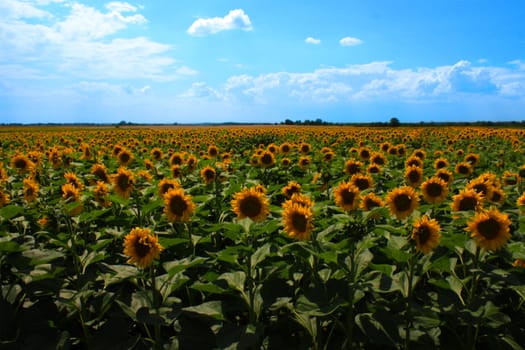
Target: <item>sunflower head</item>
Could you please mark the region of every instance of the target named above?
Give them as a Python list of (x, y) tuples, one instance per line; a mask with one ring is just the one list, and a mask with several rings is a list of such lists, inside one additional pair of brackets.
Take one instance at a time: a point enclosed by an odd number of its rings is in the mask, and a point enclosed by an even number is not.
[(185, 194), (183, 189), (179, 187), (168, 190), (164, 195), (164, 212), (170, 222), (176, 222), (189, 221), (196, 207), (192, 200), (191, 196)]
[(303, 170), (305, 170), (311, 163), (311, 158), (308, 156), (301, 156), (299, 159), (299, 167)]
[(344, 171), (348, 176), (352, 176), (353, 175), (361, 172), (362, 171), (361, 166), (362, 168), (362, 162), (351, 159), (348, 159), (345, 164)]
[(91, 169), (91, 174), (98, 178), (100, 180), (104, 182), (109, 183), (110, 181), (109, 175), (107, 173), (106, 166), (103, 164), (94, 164)]
[(217, 157), (219, 153), (219, 150), (217, 146), (215, 145), (210, 145), (208, 148), (208, 149), (207, 153), (209, 157)]
[(96, 185), (93, 191), (94, 195), (94, 200), (98, 203), (103, 207), (108, 207), (111, 205), (111, 201), (107, 200), (106, 198), (110, 191), (106, 183), (102, 181), (97, 181)]
[(413, 166), (420, 167), (418, 168), (423, 168), (423, 160), (420, 158), (416, 156), (412, 156), (408, 158), (405, 163), (406, 167), (409, 168)]
[(158, 187), (158, 192), (159, 196), (163, 197), (165, 193), (166, 193), (171, 189), (180, 187), (180, 185), (178, 181), (174, 179), (166, 178), (164, 178), (159, 182)]
[(369, 193), (362, 197), (360, 206), (363, 211), (369, 211), (377, 207), (383, 207), (385, 204), (383, 200), (373, 192), (369, 192)]
[(301, 191), (301, 185), (295, 181), (290, 181), (287, 186), (283, 187), (282, 192), (285, 197), (290, 198), (291, 198), (294, 193), (300, 193)]
[(479, 212), (470, 220), (466, 229), (471, 233), (471, 237), (474, 238), (478, 246), (487, 250), (496, 251), (503, 247), (510, 238), (510, 228), (511, 222), (509, 219), (507, 214), (501, 213), (496, 208), (492, 208), (487, 211)]
[(418, 195), (413, 188), (408, 186), (398, 188), (394, 189), (387, 194), (387, 204), (391, 213), (401, 220), (405, 219), (417, 208), (419, 204), (419, 200)]
[(131, 264), (134, 264), (140, 268), (146, 268), (152, 265), (153, 261), (159, 258), (160, 254), (163, 249), (159, 243), (156, 235), (152, 234), (150, 230), (146, 228), (134, 227), (124, 239), (124, 254), (130, 258), (126, 261)]
[(525, 191), (517, 200), (516, 202), (517, 206), (521, 208), (522, 213), (525, 213)]
[(82, 191), (84, 187), (84, 185), (80, 180), (75, 173), (71, 172), (66, 172), (64, 175), (64, 177), (68, 183), (70, 183), (74, 186), (80, 191)]
[(473, 172), (473, 168), (470, 162), (460, 162), (456, 164), (455, 169), (456, 174), (462, 175), (465, 176), (470, 176)]
[(205, 184), (208, 185), (214, 182), (216, 178), (217, 174), (216, 170), (212, 167), (209, 165), (201, 169), (200, 174), (200, 175)]
[(30, 178), (25, 178), (23, 181), (23, 194), (24, 198), (27, 202), (31, 202), (35, 201), (38, 197), (39, 186), (37, 182), (34, 179)]
[(69, 215), (74, 216), (80, 214), (83, 208), (82, 204), (80, 201), (80, 194), (79, 190), (75, 186), (70, 183), (65, 183), (67, 184), (62, 185), (62, 191), (63, 195), (62, 196), (67, 204), (72, 203), (77, 203), (77, 205), (72, 206), (72, 208), (68, 207), (67, 212)]
[(434, 161), (434, 168), (437, 170), (441, 169), (446, 168), (449, 166), (449, 163), (447, 159), (442, 157), (438, 158)]
[(441, 229), (439, 223), (434, 219), (430, 219), (425, 215), (419, 220), (414, 223), (412, 232), (411, 239), (415, 241), (417, 250), (425, 254), (429, 253), (436, 248), (440, 241), (441, 236), (440, 231)]
[(453, 201), (452, 199), (451, 207), (452, 211), (476, 211), (481, 210), (484, 198), (482, 194), (477, 192), (472, 189), (462, 189), (458, 194), (453, 196)]
[(10, 200), (10, 198), (9, 194), (0, 189), (0, 208), (1, 208), (6, 205), (9, 204)]
[(308, 240), (311, 232), (313, 228), (313, 213), (312, 208), (308, 206), (304, 206), (297, 203), (293, 203), (293, 204), (283, 207), (282, 220), (284, 228), (284, 232), (290, 237), (295, 238), (299, 240)]
[(447, 169), (441, 168), (436, 171), (435, 176), (443, 180), (448, 184), (446, 185), (451, 185), (453, 180), (453, 173)]
[(338, 187), (334, 189), (334, 198), (336, 205), (345, 211), (350, 211), (354, 210), (358, 208), (360, 196), (360, 192), (359, 188), (352, 183), (342, 182)]
[(120, 167), (117, 173), (112, 176), (113, 189), (118, 195), (126, 199), (130, 197), (132, 191), (133, 191), (135, 183), (135, 179), (133, 173), (129, 170), (123, 167)]
[(254, 188), (244, 188), (241, 192), (237, 192), (234, 196), (234, 198), (231, 203), (233, 210), (237, 216), (238, 219), (250, 218), (253, 222), (261, 222), (265, 220), (269, 213), (269, 204), (265, 194), (258, 191)]
[(131, 152), (128, 149), (122, 148), (118, 154), (117, 155), (117, 159), (119, 163), (120, 166), (126, 166), (130, 164), (133, 160), (133, 156)]
[(421, 190), (423, 197), (427, 202), (432, 204), (437, 203), (444, 201), (448, 194), (448, 187), (447, 183), (443, 180), (437, 177), (433, 177), (425, 181), (421, 186)]
[(408, 185), (413, 187), (417, 187), (422, 183), (423, 179), (423, 169), (420, 167), (414, 165), (408, 166), (405, 171), (405, 180)]
[(275, 163), (275, 158), (274, 153), (268, 150), (267, 150), (263, 152), (262, 153), (259, 157), (259, 164), (264, 168), (268, 168), (274, 165)]
[(367, 175), (359, 174), (354, 174), (349, 181), (359, 189), (359, 191), (363, 191), (367, 189), (373, 188), (374, 185), (371, 177)]
[(158, 161), (162, 159), (163, 155), (163, 153), (161, 149), (157, 147), (155, 147), (150, 151), (150, 155), (153, 160)]
[(11, 167), (17, 169), (19, 173), (24, 173), (33, 170), (35, 165), (34, 164), (28, 157), (22, 154), (18, 154), (14, 156), (13, 156), (11, 160)]

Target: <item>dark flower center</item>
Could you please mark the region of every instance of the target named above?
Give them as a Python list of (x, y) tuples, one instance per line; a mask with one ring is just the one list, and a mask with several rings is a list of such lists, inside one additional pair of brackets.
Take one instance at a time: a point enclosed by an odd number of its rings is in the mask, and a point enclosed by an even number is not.
[(368, 179), (364, 178), (359, 178), (354, 181), (355, 186), (358, 187), (360, 191), (366, 190), (366, 189), (370, 188), (370, 183)]
[(464, 165), (460, 165), (458, 168), (458, 172), (461, 174), (468, 174), (470, 172), (470, 168), (469, 167)]
[(240, 201), (240, 209), (241, 213), (248, 217), (252, 218), (255, 217), (260, 214), (260, 213), (262, 209), (262, 205), (258, 197), (252, 196), (248, 196)]
[(464, 197), (460, 200), (459, 204), (459, 208), (457, 208), (461, 211), (475, 210), (478, 203), (477, 199), (474, 197)]
[(443, 188), (441, 184), (437, 183), (430, 183), (426, 186), (427, 194), (431, 197), (437, 197), (441, 196), (443, 192)]
[(420, 244), (420, 245), (424, 245), (429, 239), (431, 236), (431, 232), (428, 226), (424, 225), (423, 225), (419, 227), (417, 233), (417, 238)]
[(188, 206), (185, 200), (180, 196), (173, 196), (170, 200), (169, 205), (170, 211), (176, 215), (181, 216), (185, 213), (184, 212), (188, 207)]
[(149, 242), (148, 243), (149, 240), (146, 236), (145, 238), (138, 239), (135, 245), (135, 252), (138, 257), (142, 258), (148, 255), (149, 252), (151, 248)]
[(261, 163), (265, 165), (271, 165), (273, 162), (273, 158), (271, 154), (272, 153), (264, 153), (260, 159)]
[(117, 181), (119, 189), (125, 190), (129, 188), (130, 186), (130, 184), (129, 177), (125, 175), (122, 175), (118, 177), (118, 181)]
[(291, 222), (293, 227), (295, 231), (300, 232), (305, 232), (307, 227), (307, 219), (305, 215), (301, 213), (297, 212), (296, 212), (292, 214)]
[(375, 200), (371, 198), (366, 198), (365, 201), (365, 206), (366, 210), (371, 210), (371, 209), (379, 206), (379, 203)]
[(409, 179), (411, 183), (418, 183), (416, 182), (420, 181), (421, 177), (418, 171), (414, 170), (412, 171), (410, 171), (408, 175), (408, 179)]
[(21, 169), (25, 169), (27, 166), (27, 161), (24, 159), (22, 158), (18, 158), (20, 159), (16, 159), (14, 163), (15, 168)]
[(410, 210), (411, 204), (411, 199), (409, 195), (405, 194), (399, 194), (394, 198), (393, 202), (397, 211), (401, 211), (401, 212)]
[(489, 218), (489, 219), (479, 222), (477, 226), (478, 232), (484, 237), (488, 240), (496, 239), (498, 235), (501, 227), (501, 224), (497, 220), (493, 218)]
[(348, 190), (349, 189), (344, 189), (346, 190), (341, 191), (341, 196), (345, 205), (352, 204), (355, 198), (355, 193)]

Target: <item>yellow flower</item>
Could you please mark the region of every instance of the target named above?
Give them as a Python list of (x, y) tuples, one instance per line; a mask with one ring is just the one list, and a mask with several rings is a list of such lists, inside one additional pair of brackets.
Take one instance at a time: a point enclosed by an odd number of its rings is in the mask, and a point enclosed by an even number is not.
[(102, 181), (97, 181), (95, 189), (93, 190), (94, 196), (94, 200), (98, 203), (103, 207), (108, 207), (111, 205), (111, 201), (107, 200), (106, 198), (109, 193), (109, 189), (106, 183)]
[(24, 199), (28, 202), (32, 202), (36, 200), (38, 196), (39, 186), (37, 182), (36, 182), (31, 178), (25, 178), (23, 181), (24, 187), (23, 191)]
[(10, 198), (9, 194), (0, 189), (0, 208), (1, 208), (6, 205), (9, 204), (10, 200)]
[(61, 186), (63, 194), (62, 196), (64, 200), (65, 200), (67, 204), (72, 203), (78, 202), (78, 204), (72, 208), (67, 211), (68, 214), (72, 216), (78, 215), (82, 211), (83, 207), (82, 203), (80, 203), (80, 193), (78, 189), (74, 185), (70, 183), (67, 183)]
[(361, 166), (362, 168), (362, 163), (359, 161), (355, 161), (357, 160), (349, 159), (351, 160), (347, 160), (344, 167), (344, 172), (349, 176), (359, 173), (362, 171)]
[(359, 188), (351, 183), (343, 182), (334, 190), (334, 197), (336, 205), (345, 211), (349, 211), (357, 209), (359, 204), (360, 194)]
[(283, 187), (282, 190), (283, 195), (287, 197), (287, 198), (291, 198), (294, 193), (300, 193), (301, 191), (301, 185), (295, 181), (290, 181), (287, 186)]
[(110, 179), (107, 173), (106, 166), (103, 164), (94, 164), (91, 169), (91, 174), (95, 176), (100, 180), (106, 183), (110, 183)]
[(261, 222), (265, 220), (269, 213), (268, 200), (265, 195), (254, 188), (244, 188), (241, 192), (237, 192), (234, 196), (234, 198), (231, 203), (233, 210), (237, 216), (238, 219), (249, 218), (255, 222)]
[(159, 243), (156, 235), (152, 234), (150, 230), (146, 228), (135, 227), (126, 236), (123, 243), (124, 249), (124, 254), (130, 258), (126, 261), (141, 268), (147, 268), (152, 264), (154, 260), (159, 258), (160, 254), (163, 249)]
[(200, 174), (201, 178), (202, 178), (206, 185), (208, 185), (214, 182), (216, 178), (216, 170), (212, 167), (208, 165), (208, 166), (205, 167), (201, 169)]
[(135, 180), (133, 173), (125, 168), (120, 167), (117, 173), (112, 176), (113, 187), (115, 192), (120, 196), (125, 199), (129, 198), (134, 188)]
[(17, 169), (19, 173), (22, 173), (33, 170), (34, 166), (34, 164), (29, 158), (22, 154), (18, 154), (14, 156), (13, 156), (11, 160), (11, 167)]
[(453, 200), (451, 206), (452, 211), (467, 211), (474, 210), (476, 211), (482, 209), (483, 198), (482, 194), (477, 192), (472, 189), (462, 189), (458, 194), (453, 196)]
[(367, 211), (369, 211), (377, 207), (382, 207), (385, 205), (383, 200), (373, 192), (371, 192), (362, 197), (360, 206), (362, 210)]
[(265, 150), (259, 157), (259, 162), (258, 162), (263, 168), (267, 168), (273, 166), (275, 163), (275, 158), (274, 153), (268, 150)]
[(471, 237), (476, 240), (477, 245), (488, 250), (495, 251), (503, 247), (510, 238), (510, 228), (511, 222), (508, 218), (508, 214), (500, 213), (496, 208), (491, 208), (490, 210), (482, 212), (478, 212), (468, 223), (467, 231), (471, 232)]
[(413, 187), (405, 186), (403, 187), (394, 189), (387, 194), (387, 204), (392, 215), (395, 215), (398, 219), (402, 220), (406, 218), (418, 207), (419, 203), (419, 198)]
[(82, 191), (84, 187), (84, 185), (80, 180), (75, 173), (71, 172), (67, 172), (64, 174), (65, 180), (66, 178), (67, 183), (69, 183), (76, 187), (79, 191)]
[(422, 183), (423, 177), (423, 169), (417, 166), (413, 165), (408, 167), (407, 166), (405, 173), (405, 180), (408, 185), (413, 187), (417, 187)]
[(294, 203), (288, 206), (284, 206), (282, 216), (282, 220), (284, 228), (285, 233), (289, 236), (296, 239), (301, 240), (308, 240), (311, 232), (313, 228), (313, 212), (311, 208), (312, 207), (300, 205), (299, 203)]
[(448, 194), (448, 187), (446, 182), (441, 179), (437, 177), (433, 177), (425, 181), (421, 186), (421, 191), (424, 199), (429, 203), (439, 203), (445, 200)]
[(415, 241), (417, 250), (426, 254), (435, 249), (439, 243), (441, 236), (440, 231), (441, 229), (439, 223), (434, 219), (430, 219), (425, 215), (419, 220), (414, 223), (411, 239)]
[(164, 212), (170, 222), (174, 222), (189, 221), (191, 216), (193, 213), (196, 206), (193, 202), (191, 196), (185, 194), (183, 188), (173, 188), (164, 193)]
[(159, 182), (158, 187), (158, 192), (159, 196), (163, 197), (165, 193), (166, 193), (171, 189), (180, 187), (180, 185), (178, 181), (174, 179), (166, 178), (164, 178)]
[(118, 163), (119, 161), (120, 166), (126, 166), (130, 164), (133, 160), (133, 156), (129, 150), (123, 148), (120, 151), (117, 155)]
[(359, 189), (359, 191), (363, 191), (367, 189), (373, 188), (374, 185), (371, 177), (367, 175), (359, 174), (360, 173), (352, 175), (352, 176), (350, 180), (351, 183)]

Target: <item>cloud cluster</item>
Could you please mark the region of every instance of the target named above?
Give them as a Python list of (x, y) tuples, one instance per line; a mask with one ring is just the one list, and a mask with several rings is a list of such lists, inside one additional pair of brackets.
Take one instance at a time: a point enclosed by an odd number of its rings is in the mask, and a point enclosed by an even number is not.
[(311, 44), (317, 45), (321, 43), (321, 41), (322, 40), (311, 37), (307, 37), (305, 40), (306, 43)]
[[(392, 67), (392, 62), (382, 61), (338, 67), (319, 68), (311, 72), (298, 73), (286, 72), (276, 72), (254, 76), (245, 74), (230, 77), (221, 87), (213, 88), (200, 81), (199, 91), (213, 91), (213, 97), (232, 102), (248, 102), (262, 104), (278, 104), (285, 100), (308, 104), (349, 103), (383, 100), (410, 103), (414, 102), (459, 100), (465, 98), (479, 98), (483, 96), (495, 96), (500, 98), (525, 100), (525, 70), (522, 61), (514, 61), (506, 67), (476, 66), (464, 59), (451, 65), (410, 69), (396, 69)], [(211, 94), (192, 94), (192, 97), (206, 97)]]
[(222, 31), (238, 29), (248, 31), (252, 30), (252, 24), (248, 15), (241, 9), (233, 9), (224, 17), (200, 18), (193, 22), (187, 31), (189, 35), (202, 36), (211, 34), (215, 34)]
[[(146, 17), (139, 13), (140, 8), (125, 2), (116, 1), (107, 3), (102, 11), (96, 8), (75, 2), (56, 5), (66, 10), (67, 14), (62, 17), (57, 17), (46, 11), (44, 5), (61, 2), (56, 0), (35, 0), (31, 1), (9, 0), (2, 0), (0, 7), (5, 17), (0, 23), (0, 66), (30, 66), (41, 75), (55, 75), (94, 79), (127, 79), (140, 78), (160, 80), (172, 79), (177, 76), (175, 61), (170, 54), (172, 46), (150, 40), (145, 37), (115, 37), (117, 33), (132, 26), (139, 26), (147, 23)], [(32, 77), (26, 75), (27, 71), (14, 70), (9, 73), (10, 79), (23, 79)]]
[(362, 40), (358, 38), (347, 36), (348, 37), (343, 37), (339, 42), (341, 46), (354, 46), (362, 44)]

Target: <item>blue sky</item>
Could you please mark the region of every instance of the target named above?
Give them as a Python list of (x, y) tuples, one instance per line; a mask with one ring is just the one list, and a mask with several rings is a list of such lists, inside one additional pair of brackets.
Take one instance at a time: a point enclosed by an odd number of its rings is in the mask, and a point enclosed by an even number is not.
[(122, 121), (149, 123), (240, 122), (280, 122), (286, 120), (320, 119), (331, 122), (354, 122), (387, 121), (396, 116), (401, 122), (438, 121), (525, 121), (525, 25), (525, 3), (521, 0), (492, 1), (482, 0), (353, 0), (294, 1), (270, 0), (162, 0), (135, 2), (44, 0), (0, 0), (0, 123), (89, 122), (116, 123)]

